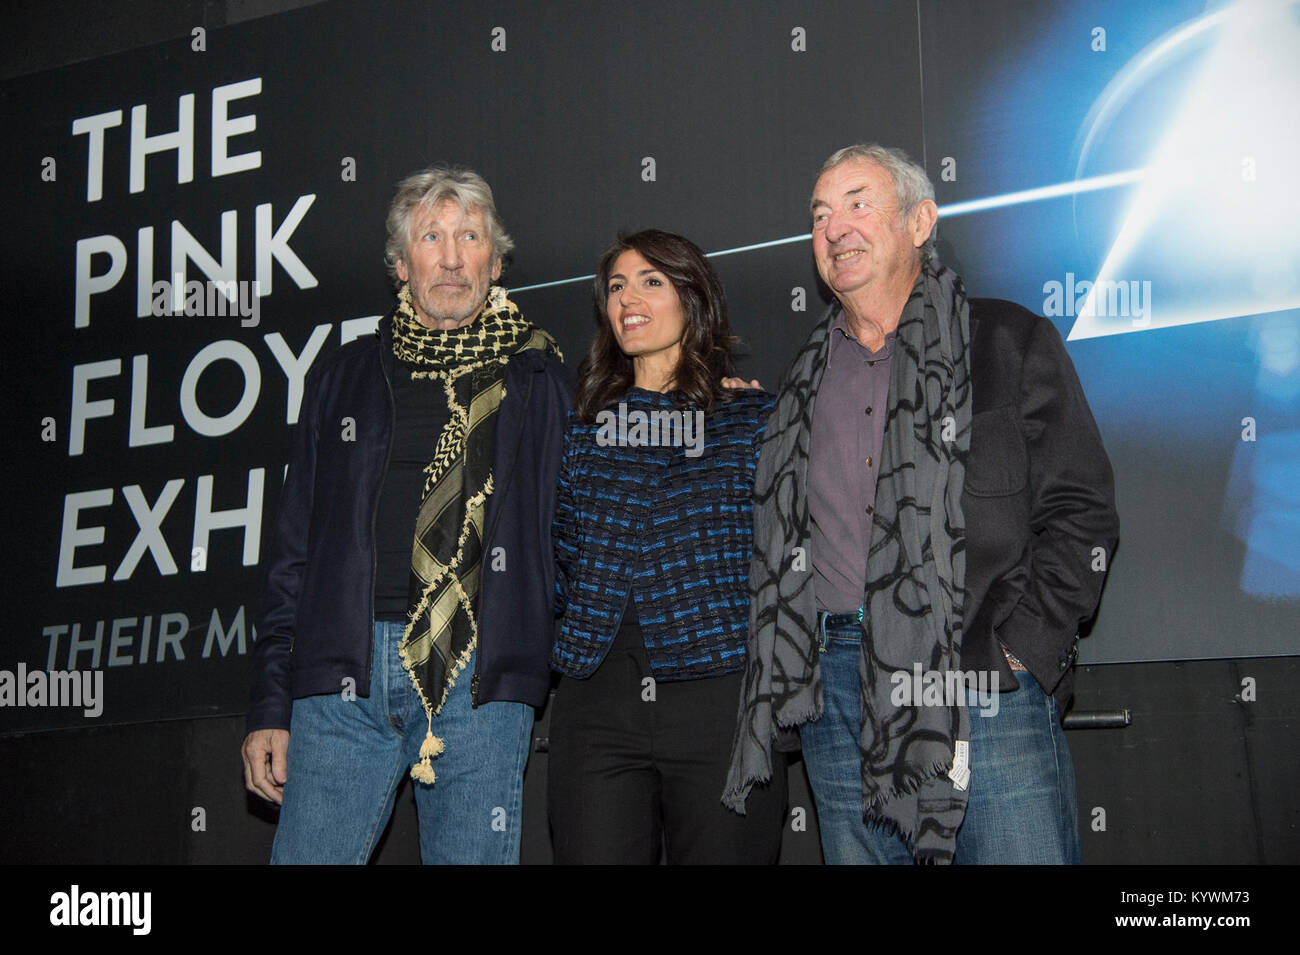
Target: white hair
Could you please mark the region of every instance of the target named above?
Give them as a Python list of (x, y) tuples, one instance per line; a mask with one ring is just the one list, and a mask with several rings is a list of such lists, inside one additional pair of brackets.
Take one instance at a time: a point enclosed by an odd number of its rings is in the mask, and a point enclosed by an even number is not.
[[(916, 163), (901, 149), (873, 144), (855, 144), (837, 150), (823, 163), (817, 177), (847, 161), (864, 160), (872, 162), (883, 168), (891, 176), (900, 212), (900, 218), (904, 223), (920, 203), (925, 200), (934, 200), (934, 188), (924, 169)], [(935, 243), (937, 232), (937, 221), (920, 250), (922, 263), (935, 257)]]
[(483, 213), (492, 244), (494, 260), (501, 261), (514, 247), (513, 241), (505, 231), (503, 223), (496, 209), (491, 188), (481, 176), (467, 168), (438, 164), (406, 177), (399, 184), (387, 216), (387, 235), (384, 260), (390, 277), (397, 284), (396, 264), (403, 256), (410, 239), (411, 221), (417, 209), (431, 207), (445, 200), (453, 201), (465, 211), (478, 210)]

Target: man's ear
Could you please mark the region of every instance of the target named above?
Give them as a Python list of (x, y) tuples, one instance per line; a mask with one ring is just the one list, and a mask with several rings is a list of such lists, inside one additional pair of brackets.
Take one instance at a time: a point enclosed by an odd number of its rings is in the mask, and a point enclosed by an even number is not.
[(409, 273), (403, 258), (399, 256), (394, 263), (395, 273), (400, 281), (405, 282), (409, 281)]
[(500, 277), (503, 265), (501, 257), (497, 257), (494, 261), (491, 276), (493, 282), (497, 281)]
[(938, 212), (936, 203), (929, 199), (924, 199), (919, 203), (914, 211), (911, 225), (914, 247), (920, 248), (930, 236), (937, 220)]

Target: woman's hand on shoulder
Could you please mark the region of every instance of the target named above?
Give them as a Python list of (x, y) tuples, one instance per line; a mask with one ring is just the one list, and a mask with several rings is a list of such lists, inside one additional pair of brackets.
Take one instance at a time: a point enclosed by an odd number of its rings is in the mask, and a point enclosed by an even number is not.
[(724, 377), (721, 382), (722, 386), (729, 389), (744, 389), (748, 388), (757, 389), (762, 389), (757, 379), (747, 382), (737, 377)]

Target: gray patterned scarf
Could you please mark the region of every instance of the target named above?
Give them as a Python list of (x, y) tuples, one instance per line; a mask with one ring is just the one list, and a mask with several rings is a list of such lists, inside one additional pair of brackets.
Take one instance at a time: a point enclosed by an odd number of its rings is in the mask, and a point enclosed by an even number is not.
[[(965, 532), (961, 499), (971, 420), (968, 303), (959, 277), (934, 261), (924, 266), (900, 319), (891, 369), (889, 405), (868, 558), (859, 677), (861, 712), (860, 740), (864, 819), (897, 830), (918, 860), (951, 862), (968, 795), (949, 778), (957, 741), (969, 741), (969, 717), (965, 705), (893, 705), (893, 673), (912, 673), (914, 664), (941, 674), (960, 670), (965, 564)], [(811, 529), (807, 501), (807, 474), (813, 407), (826, 362), (830, 326), (838, 306), (833, 306), (790, 364), (767, 428), (756, 473), (748, 660), (724, 803), (740, 813), (753, 782), (770, 780), (772, 739), (823, 713), (813, 575), (806, 556)]]

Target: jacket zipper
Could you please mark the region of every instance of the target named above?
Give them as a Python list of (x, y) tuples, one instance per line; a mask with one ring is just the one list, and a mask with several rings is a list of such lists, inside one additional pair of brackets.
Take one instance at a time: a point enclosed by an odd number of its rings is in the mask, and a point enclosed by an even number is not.
[(367, 657), (367, 685), (369, 685), (373, 676), (371, 672), (373, 659), (374, 643), (373, 629), (375, 600), (374, 596), (377, 574), (377, 544), (376, 540), (377, 516), (383, 489), (391, 461), (392, 446), (395, 434), (396, 415), (395, 398), (390, 377), (383, 360), (383, 337), (376, 332), (380, 339), (380, 351), (378, 358), (387, 389), (390, 405), (390, 433), (387, 443), (384, 466), (381, 472), (372, 509), (371, 536), (372, 573), (370, 591), (370, 651)]
[[(523, 428), (523, 409), (528, 407), (528, 401), (531, 397), (534, 380), (533, 376), (537, 372), (531, 372), (528, 377), (528, 385), (521, 408), (520, 426), (512, 446), (515, 452), (505, 478), (506, 484), (502, 487), (500, 500), (504, 501), (505, 496), (509, 489), (514, 473), (520, 434)], [(471, 705), (474, 710), (479, 706), (478, 696), (479, 684), (479, 667), (482, 656), (483, 633), (480, 629), (478, 644), (474, 657), (474, 670), (471, 680)], [(490, 557), (490, 544), (494, 537), (496, 528), (501, 518), (501, 507), (498, 507), (491, 527), (486, 530), (483, 542), (483, 557)], [(480, 610), (482, 605), (482, 590), (480, 586)]]

